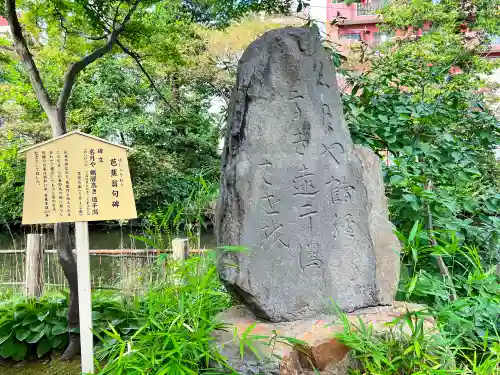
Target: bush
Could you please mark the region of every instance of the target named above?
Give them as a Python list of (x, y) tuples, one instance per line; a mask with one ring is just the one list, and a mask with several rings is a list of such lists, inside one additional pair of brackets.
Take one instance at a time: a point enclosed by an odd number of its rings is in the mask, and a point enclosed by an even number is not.
[[(31, 357), (42, 357), (53, 350), (57, 351), (65, 349), (68, 339), (67, 318), (68, 294), (56, 294), (35, 299), (26, 299), (22, 297), (10, 297), (0, 303), (0, 358), (9, 358), (18, 361)], [(127, 302), (120, 296), (107, 292), (101, 292), (93, 294), (93, 320), (94, 332), (98, 334), (112, 323), (117, 331), (124, 334), (129, 334), (137, 329), (142, 323), (138, 317), (139, 306), (131, 302)]]
[(371, 325), (365, 325), (360, 319), (359, 324), (353, 326), (343, 314), (344, 332), (337, 335), (337, 339), (350, 348), (352, 356), (357, 359), (362, 371), (356, 370), (352, 372), (355, 374), (375, 374), (380, 375), (405, 374), (428, 374), (420, 371), (434, 369), (439, 370), (431, 374), (448, 374), (453, 367), (454, 362), (451, 350), (447, 343), (437, 332), (425, 327), (426, 314), (418, 313), (408, 313), (387, 324), (389, 328), (384, 332), (374, 332)]
[(23, 191), (24, 181), (25, 161), (19, 158), (18, 151), (20, 147), (20, 143), (14, 140), (10, 134), (4, 144), (0, 144), (0, 222), (4, 223), (19, 222), (22, 214)]
[[(382, 333), (374, 333), (371, 327), (362, 323), (352, 326), (344, 316), (345, 331), (337, 338), (352, 349), (354, 358), (359, 361), (362, 370), (352, 374), (377, 375), (394, 374), (403, 375), (420, 374), (433, 375), (456, 374), (494, 375), (500, 373), (500, 282), (490, 258), (483, 259), (475, 247), (461, 246), (456, 237), (447, 232), (441, 233), (426, 232), (417, 221), (413, 226), (408, 237), (398, 233), (400, 239), (404, 245), (402, 253), (402, 269), (398, 299), (426, 304), (430, 307), (424, 312), (410, 313), (389, 323), (389, 331)], [(433, 318), (437, 329), (424, 331), (424, 320), (427, 316)], [(448, 274), (442, 272), (437, 265), (440, 258)]]
[(215, 253), (206, 257), (192, 258), (182, 265), (170, 263), (165, 280), (155, 285), (141, 301), (140, 318), (143, 322), (140, 328), (132, 334), (120, 333), (112, 323), (98, 336), (102, 343), (101, 347), (96, 354), (97, 360), (105, 365), (98, 370), (101, 375), (124, 373), (131, 374), (142, 374), (146, 368), (150, 374), (197, 374), (206, 370), (214, 364), (226, 368), (225, 360), (212, 348), (213, 332), (220, 325), (213, 319), (216, 314), (230, 305), (230, 298), (223, 289), (218, 278), (214, 260)]
[(361, 321), (357, 324), (351, 324), (344, 314), (341, 314), (344, 324), (344, 332), (336, 336), (339, 341), (351, 348), (351, 357), (357, 361), (357, 368), (349, 370), (351, 375), (442, 375), (458, 374), (465, 375), (492, 375), (499, 374), (500, 352), (500, 345), (499, 336), (496, 336), (496, 340), (486, 353), (480, 354), (470, 348), (464, 351), (460, 346), (456, 346), (454, 340), (434, 329), (425, 329), (424, 321), (433, 311), (427, 312), (410, 312), (387, 324), (389, 328), (384, 332), (374, 333), (372, 325), (366, 325)]
[(67, 305), (66, 298), (62, 297), (45, 297), (38, 300), (27, 300), (16, 298), (1, 303), (0, 308), (0, 357), (7, 358), (11, 358), (17, 361), (21, 360), (32, 354), (42, 357), (50, 351), (64, 348), (67, 343), (67, 324), (66, 313)]
[[(214, 253), (208, 253), (203, 257), (191, 258), (182, 265), (169, 261), (164, 256), (158, 259), (158, 270), (161, 280), (151, 284), (148, 292), (135, 298), (125, 298), (113, 292), (93, 292), (92, 315), (96, 346), (96, 358), (105, 365), (99, 369), (100, 374), (132, 373), (131, 369), (139, 369), (137, 374), (148, 368), (152, 374), (193, 374), (208, 368), (214, 363), (225, 366), (225, 362), (211, 346), (213, 332), (219, 326), (213, 318), (217, 313), (230, 306), (231, 300), (218, 279)], [(64, 349), (68, 341), (67, 319), (68, 294), (55, 294), (31, 300), (20, 297), (6, 296), (0, 304), (0, 357), (17, 361), (32, 357), (42, 357), (50, 352)]]

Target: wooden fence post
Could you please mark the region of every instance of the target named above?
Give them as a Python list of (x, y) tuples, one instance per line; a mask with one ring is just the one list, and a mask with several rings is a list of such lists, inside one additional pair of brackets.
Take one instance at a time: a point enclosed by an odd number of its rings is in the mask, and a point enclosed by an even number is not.
[[(189, 240), (184, 238), (177, 238), (172, 240), (172, 256), (173, 260), (183, 264), (188, 258), (189, 256)], [(178, 264), (173, 266), (172, 270), (173, 272), (173, 283), (176, 285), (182, 285), (185, 280), (185, 275), (180, 273), (179, 270), (183, 272), (182, 268)]]
[(182, 262), (188, 259), (189, 255), (189, 240), (186, 238), (177, 238), (172, 240), (173, 258), (175, 260), (181, 261)]
[(44, 283), (44, 261), (43, 257), (46, 244), (46, 238), (44, 234), (28, 234), (27, 239), (25, 278), (25, 295), (32, 298), (36, 297), (40, 297), (43, 291)]

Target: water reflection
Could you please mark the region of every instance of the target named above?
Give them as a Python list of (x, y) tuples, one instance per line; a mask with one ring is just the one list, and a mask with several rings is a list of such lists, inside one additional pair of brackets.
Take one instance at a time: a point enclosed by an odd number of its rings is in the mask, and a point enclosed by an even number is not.
[[(92, 284), (94, 288), (117, 288), (121, 289), (130, 286), (131, 280), (148, 282), (143, 278), (147, 269), (152, 268), (156, 260), (156, 254), (149, 252), (140, 254), (123, 256), (97, 255), (91, 255), (90, 259)], [(145, 234), (142, 228), (124, 227), (106, 230), (90, 229), (90, 249), (144, 249), (148, 248), (143, 242), (133, 238), (129, 235), (141, 236)], [(24, 253), (0, 253), (0, 291), (10, 290), (21, 292), (25, 280), (24, 268)], [(59, 289), (67, 284), (59, 264), (57, 254), (46, 253), (44, 256), (45, 290), (52, 289)], [(0, 232), (0, 250), (24, 250), (28, 231), (11, 233)], [(212, 230), (202, 234), (201, 243), (202, 248), (214, 248), (215, 240)], [(48, 234), (48, 249), (52, 248), (53, 242), (52, 234)]]

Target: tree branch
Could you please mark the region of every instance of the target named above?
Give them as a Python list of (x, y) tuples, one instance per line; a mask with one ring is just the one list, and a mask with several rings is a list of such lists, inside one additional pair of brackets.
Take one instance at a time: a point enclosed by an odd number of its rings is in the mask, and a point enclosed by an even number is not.
[(64, 76), (64, 86), (60, 93), (57, 103), (57, 107), (58, 111), (65, 112), (70, 95), (78, 74), (89, 65), (106, 54), (111, 51), (116, 42), (117, 35), (114, 31), (108, 38), (107, 43), (82, 59), (70, 65)]
[(115, 29), (117, 21), (119, 13), (120, 8), (123, 3), (123, 1), (120, 1), (120, 2), (116, 8), (115, 13), (115, 15), (113, 19), (113, 26)]
[(56, 14), (59, 19), (60, 27), (64, 30), (66, 34), (77, 35), (81, 37), (86, 39), (95, 41), (107, 39), (108, 35), (107, 33), (99, 36), (96, 36), (88, 35), (82, 32), (75, 30), (70, 30), (66, 24), (66, 20), (62, 13), (61, 12), (57, 7), (54, 7), (55, 14)]
[(0, 50), (4, 50), (8, 52), (16, 52), (16, 50), (12, 47), (0, 45)]
[[(441, 255), (436, 255), (436, 261), (441, 274), (447, 283), (450, 288), (450, 295), (449, 297), (451, 301), (457, 300), (457, 295), (452, 276)], [(426, 202), (427, 210), (427, 227), (429, 232), (432, 245), (435, 247), (437, 246), (437, 242), (434, 234), (433, 221), (432, 214), (429, 202)], [(432, 191), (432, 181), (430, 179), (425, 186), (426, 190)]]
[(16, 11), (16, 4), (15, 0), (5, 0), (5, 9), (6, 17), (8, 21), (13, 39), (15, 49), (27, 70), (29, 78), (35, 91), (35, 93), (44, 111), (50, 116), (54, 110), (52, 101), (44, 85), (33, 57), (28, 48), (26, 40), (24, 37), (21, 26), (18, 19)]
[(168, 107), (178, 115), (181, 116), (180, 114), (174, 106), (170, 104), (168, 100), (164, 96), (156, 85), (153, 79), (142, 64), (140, 60), (140, 56), (136, 53), (130, 50), (125, 46), (117, 39), (117, 45), (128, 55), (134, 59), (137, 65), (142, 72), (146, 77), (150, 83), (151, 87), (154, 89), (161, 99), (165, 102)]
[(117, 41), (118, 35), (124, 30), (126, 25), (131, 18), (141, 0), (136, 0), (130, 9), (120, 26), (112, 31), (107, 38), (107, 43), (95, 50), (95, 51), (76, 62), (71, 64), (65, 74), (64, 81), (64, 85), (57, 102), (57, 110), (61, 113), (65, 113), (68, 101), (70, 96), (78, 74), (89, 65), (91, 64), (112, 50)]

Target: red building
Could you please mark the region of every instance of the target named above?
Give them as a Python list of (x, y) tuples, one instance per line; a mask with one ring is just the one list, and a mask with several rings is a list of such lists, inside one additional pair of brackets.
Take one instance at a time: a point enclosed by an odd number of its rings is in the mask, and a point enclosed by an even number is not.
[(349, 44), (361, 40), (373, 45), (386, 41), (391, 37), (387, 34), (380, 31), (377, 25), (383, 22), (382, 17), (376, 13), (380, 10), (384, 3), (379, 0), (376, 0), (369, 3), (365, 0), (361, 3), (346, 4), (342, 2), (332, 2), (327, 0), (327, 20), (329, 25), (332, 20), (337, 19), (338, 23), (333, 26), (329, 26), (328, 34), (332, 40), (338, 41), (342, 44)]
[[(339, 0), (326, 0), (326, 22), (328, 26), (327, 33), (332, 40), (338, 42), (343, 46), (362, 40), (373, 47), (395, 36), (381, 31), (377, 25), (383, 23), (383, 19), (378, 13), (383, 6), (387, 3), (387, 0), (362, 0), (358, 3), (347, 4)], [(491, 47), (488, 53), (484, 54), (488, 57), (500, 57), (500, 35), (491, 36)], [(331, 27), (330, 22), (335, 19), (339, 20), (337, 24)], [(423, 29), (419, 29), (416, 35), (422, 35)], [(437, 3), (441, 0), (433, 0)], [(426, 25), (424, 29), (430, 26)]]
[(8, 23), (6, 19), (0, 16), (0, 35), (5, 34), (9, 32), (9, 27)]

